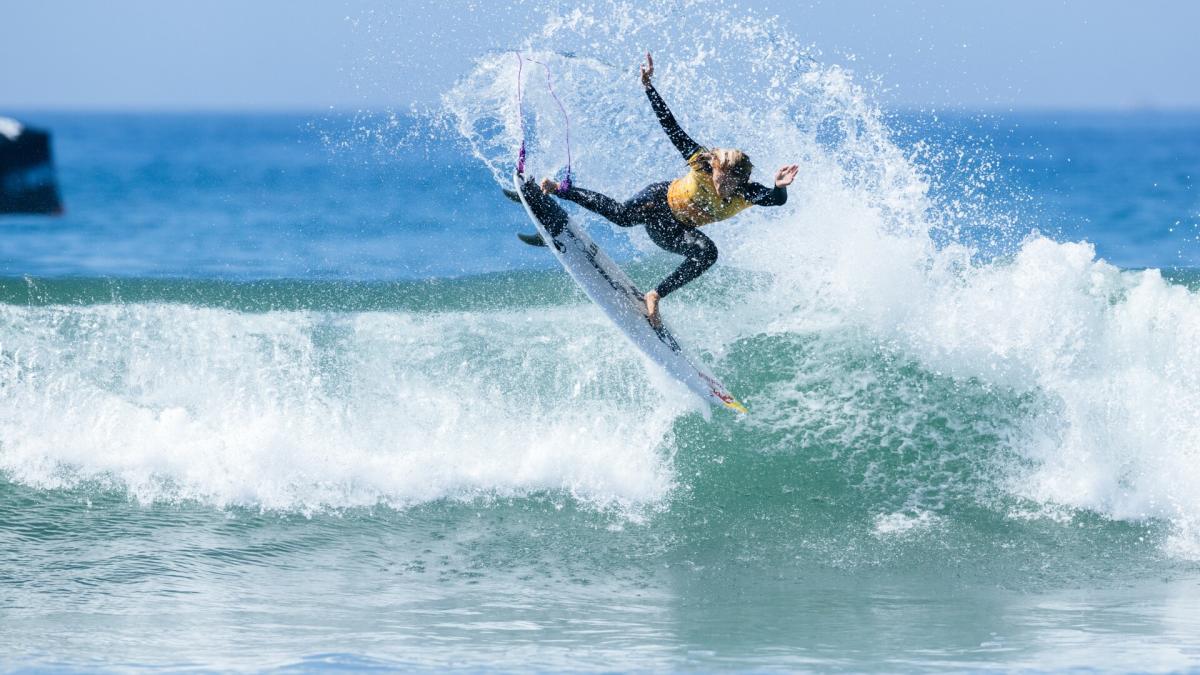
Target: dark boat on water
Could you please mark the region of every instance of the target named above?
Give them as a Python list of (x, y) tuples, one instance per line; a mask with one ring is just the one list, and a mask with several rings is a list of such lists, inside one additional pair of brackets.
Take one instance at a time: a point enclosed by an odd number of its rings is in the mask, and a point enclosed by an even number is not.
[(0, 213), (43, 214), (60, 214), (63, 209), (51, 153), (50, 134), (46, 131), (25, 126), (11, 118), (0, 117)]

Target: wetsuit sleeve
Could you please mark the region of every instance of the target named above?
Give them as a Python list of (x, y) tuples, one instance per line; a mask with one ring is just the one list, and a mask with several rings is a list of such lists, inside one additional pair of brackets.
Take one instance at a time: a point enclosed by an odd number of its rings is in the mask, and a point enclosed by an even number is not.
[(787, 191), (786, 187), (776, 187), (770, 188), (759, 183), (751, 182), (746, 186), (743, 196), (752, 203), (759, 206), (777, 206), (785, 204), (787, 200)]
[(687, 135), (681, 128), (673, 115), (661, 97), (653, 86), (646, 86), (645, 90), (658, 121), (673, 144), (686, 160), (690, 160), (692, 156), (704, 149)]

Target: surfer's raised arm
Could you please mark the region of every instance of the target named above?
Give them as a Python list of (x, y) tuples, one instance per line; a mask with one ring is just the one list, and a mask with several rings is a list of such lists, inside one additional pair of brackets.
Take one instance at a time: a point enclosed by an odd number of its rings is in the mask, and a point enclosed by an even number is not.
[(761, 206), (779, 206), (785, 204), (788, 196), (786, 188), (792, 183), (798, 172), (798, 165), (793, 164), (781, 167), (777, 172), (774, 178), (773, 187), (768, 187), (756, 182), (750, 182), (742, 189), (742, 196), (754, 205)]
[[(787, 189), (797, 175), (798, 165), (785, 165), (776, 172), (772, 187), (750, 181), (753, 165), (744, 151), (730, 148), (704, 148), (684, 132), (652, 84), (654, 69), (652, 56), (648, 53), (640, 71), (640, 78), (656, 116), (668, 137), (687, 162), (689, 171), (675, 180), (654, 182), (625, 202), (620, 202), (600, 193), (578, 187), (565, 180), (561, 183), (546, 177), (541, 183), (542, 192), (573, 202), (621, 227), (644, 225), (651, 240), (662, 249), (686, 257), (679, 267), (643, 296), (646, 317), (652, 326), (659, 328), (658, 304), (661, 299), (695, 279), (717, 261), (717, 246), (698, 228), (731, 218), (751, 206), (781, 206), (788, 200)], [(541, 237), (521, 237), (527, 243), (546, 244)]]
[(653, 61), (651, 55), (646, 53), (646, 61), (641, 67), (641, 80), (656, 116), (666, 134), (685, 160), (689, 160), (703, 148), (684, 132), (667, 106), (652, 84), (651, 80), (654, 70)]

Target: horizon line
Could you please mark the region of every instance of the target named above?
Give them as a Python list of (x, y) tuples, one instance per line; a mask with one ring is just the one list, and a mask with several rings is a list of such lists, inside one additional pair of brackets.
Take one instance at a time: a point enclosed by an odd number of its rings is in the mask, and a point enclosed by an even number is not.
[[(435, 110), (435, 106), (415, 103), (401, 105), (361, 105), (353, 106), (338, 104), (323, 106), (266, 106), (202, 105), (198, 106), (152, 105), (113, 106), (109, 105), (12, 105), (0, 107), (0, 117), (27, 114), (164, 114), (298, 115), (345, 114), (392, 114), (417, 115)], [(1200, 104), (1176, 105), (1123, 104), (1105, 105), (1083, 105), (1077, 106), (1036, 104), (1026, 105), (948, 104), (905, 104), (899, 105), (879, 106), (883, 113), (959, 114), (963, 113), (1002, 114), (1070, 113), (1175, 114), (1200, 113)]]

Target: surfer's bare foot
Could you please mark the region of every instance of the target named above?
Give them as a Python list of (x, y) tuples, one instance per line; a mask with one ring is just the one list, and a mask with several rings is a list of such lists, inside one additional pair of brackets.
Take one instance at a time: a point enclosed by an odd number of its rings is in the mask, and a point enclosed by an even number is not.
[(541, 182), (540, 186), (545, 194), (550, 194), (558, 192), (559, 184), (548, 177)]
[(660, 316), (658, 310), (658, 305), (660, 297), (656, 289), (645, 294), (644, 298), (647, 310), (647, 318), (649, 322), (653, 327), (658, 328), (662, 325)]

